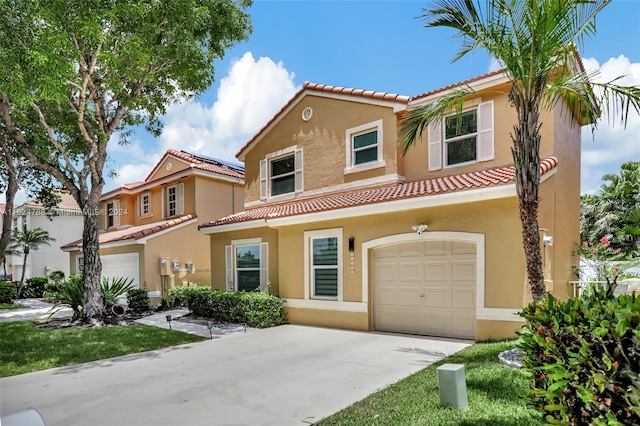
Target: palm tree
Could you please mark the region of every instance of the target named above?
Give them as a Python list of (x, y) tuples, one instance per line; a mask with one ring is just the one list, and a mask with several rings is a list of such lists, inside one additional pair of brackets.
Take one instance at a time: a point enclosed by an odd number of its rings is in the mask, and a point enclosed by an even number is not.
[(50, 237), (47, 231), (39, 227), (29, 230), (27, 227), (26, 223), (22, 223), (22, 230), (14, 229), (13, 241), (10, 247), (10, 250), (15, 253), (23, 253), (23, 264), (21, 276), (17, 291), (17, 295), (19, 298), (23, 287), (27, 262), (27, 258), (31, 250), (37, 250), (41, 244), (50, 245), (50, 241), (55, 241), (55, 239)]
[[(461, 49), (454, 58), (454, 61), (479, 48), (483, 48), (503, 65), (503, 71), (512, 83), (507, 96), (517, 113), (517, 121), (511, 134), (517, 196), (518, 198), (528, 282), (534, 300), (544, 299), (545, 293), (538, 223), (538, 196), (540, 176), (540, 113), (542, 109), (550, 109), (562, 99), (577, 121), (595, 124), (600, 112), (600, 104), (607, 111), (620, 109), (625, 126), (630, 107), (640, 113), (640, 88), (616, 85), (614, 81), (606, 83), (592, 83), (593, 75), (586, 75), (576, 64), (577, 49), (574, 43), (581, 43), (584, 37), (595, 34), (595, 17), (611, 0), (488, 0), (484, 8), (472, 0), (437, 0), (432, 8), (426, 9), (421, 17), (426, 20), (425, 27), (449, 27), (457, 30), (457, 35), (463, 39)], [(427, 126), (440, 120), (446, 115), (455, 111), (460, 118), (463, 101), (473, 93), (472, 88), (459, 88), (433, 103), (409, 111), (400, 123), (399, 136), (403, 154), (420, 137)]]

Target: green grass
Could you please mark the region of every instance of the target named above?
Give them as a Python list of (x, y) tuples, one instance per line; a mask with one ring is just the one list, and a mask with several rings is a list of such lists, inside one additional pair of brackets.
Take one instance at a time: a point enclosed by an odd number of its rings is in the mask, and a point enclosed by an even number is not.
[(0, 306), (0, 310), (6, 310), (19, 309), (24, 308), (24, 306), (15, 304), (7, 303), (1, 303)]
[(0, 350), (0, 378), (57, 367), (70, 365), (183, 344), (207, 340), (201, 337), (145, 325), (138, 325), (88, 328), (43, 329), (34, 327), (34, 321), (22, 321), (0, 324), (1, 345)]
[[(527, 401), (524, 396), (528, 388), (526, 373), (520, 370), (507, 367), (499, 363), (497, 355), (504, 350), (513, 349), (514, 341), (507, 342), (477, 343), (421, 371), (382, 390), (318, 423), (317, 426), (340, 425), (418, 425), (431, 426), (452, 425), (530, 426), (542, 424), (541, 418), (527, 408)], [(469, 410), (439, 407), (439, 394), (436, 368), (443, 363), (464, 364), (465, 368), (469, 405)]]

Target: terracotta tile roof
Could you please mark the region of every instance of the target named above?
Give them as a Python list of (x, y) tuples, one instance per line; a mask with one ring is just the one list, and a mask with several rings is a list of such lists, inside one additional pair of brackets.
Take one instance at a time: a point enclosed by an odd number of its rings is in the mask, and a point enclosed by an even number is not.
[[(207, 171), (244, 180), (244, 168), (239, 165), (233, 165), (224, 161), (195, 154), (189, 153), (185, 151), (180, 151), (169, 149), (165, 155), (168, 154), (188, 162), (190, 168)], [(147, 179), (152, 175), (150, 174)]]
[[(79, 206), (74, 197), (70, 194), (66, 192), (61, 191), (57, 191), (57, 194), (61, 199), (56, 208), (63, 210), (70, 210), (81, 211)], [(36, 200), (29, 200), (19, 207), (31, 206), (38, 207), (42, 207), (42, 203)]]
[[(135, 226), (121, 230), (106, 232), (99, 234), (99, 244), (104, 244), (108, 243), (133, 239), (137, 240), (170, 228), (175, 226), (197, 218), (197, 215), (193, 214), (189, 214), (181, 217), (170, 219), (149, 224)], [(72, 248), (82, 248), (82, 239), (61, 246), (61, 249)]]
[(415, 96), (411, 98), (411, 102), (412, 101), (423, 98), (442, 92), (464, 85), (467, 85), (480, 80), (494, 76), (502, 74), (503, 70), (502, 69), (491, 72), (460, 82), (456, 83), (437, 89)]
[[(515, 169), (513, 165), (449, 176), (405, 183), (369, 189), (359, 190), (289, 203), (274, 205), (252, 209), (202, 224), (199, 228), (213, 227), (255, 220), (279, 218), (367, 205), (384, 202), (415, 198), (454, 192), (492, 187), (514, 183)], [(541, 161), (541, 174), (545, 174), (556, 167), (558, 163), (557, 158), (550, 157)]]
[(287, 108), (294, 103), (303, 92), (308, 90), (313, 91), (347, 95), (386, 101), (396, 102), (406, 104), (410, 101), (410, 97), (391, 93), (365, 90), (318, 84), (305, 81), (302, 88), (296, 92), (290, 100), (262, 127), (237, 153), (235, 157), (240, 157), (252, 144)]

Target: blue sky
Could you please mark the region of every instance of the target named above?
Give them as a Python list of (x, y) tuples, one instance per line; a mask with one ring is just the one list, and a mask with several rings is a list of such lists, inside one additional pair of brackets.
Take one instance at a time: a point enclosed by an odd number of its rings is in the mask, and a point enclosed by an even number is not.
[[(258, 131), (307, 80), (316, 83), (388, 92), (413, 96), (488, 72), (493, 65), (485, 52), (479, 51), (456, 62), (450, 62), (459, 47), (459, 40), (453, 37), (453, 30), (423, 28), (419, 15), (428, 2), (415, 1), (278, 1), (257, 0), (248, 12), (252, 15), (254, 30), (249, 40), (228, 50), (224, 58), (216, 63), (216, 83), (198, 98), (169, 108), (164, 121), (164, 130), (160, 138), (154, 138), (140, 130), (132, 136), (130, 145), (118, 146), (114, 138), (110, 145), (110, 160), (107, 166), (119, 174), (116, 178), (107, 178), (106, 191), (125, 183), (142, 180), (168, 148), (180, 149), (233, 161), (239, 148)], [(581, 54), (587, 68), (600, 68), (605, 80), (629, 73), (623, 83), (640, 85), (640, 0), (615, 0), (598, 16), (596, 37), (585, 41)], [(623, 161), (640, 160), (640, 117), (632, 116), (626, 131), (619, 124), (612, 128), (605, 120), (601, 121), (594, 140), (588, 128), (583, 129), (582, 192), (594, 192), (598, 187), (604, 173), (618, 172)]]

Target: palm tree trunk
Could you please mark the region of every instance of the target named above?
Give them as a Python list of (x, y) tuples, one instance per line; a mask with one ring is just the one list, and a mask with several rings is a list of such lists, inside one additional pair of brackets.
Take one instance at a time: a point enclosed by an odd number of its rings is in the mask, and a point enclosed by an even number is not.
[(515, 170), (516, 190), (518, 194), (518, 198), (528, 283), (534, 301), (540, 301), (546, 297), (538, 221), (538, 212), (540, 176), (540, 145), (539, 100), (528, 98), (523, 91), (514, 90), (512, 94), (514, 98), (514, 104), (518, 113), (518, 123), (514, 128), (512, 154), (516, 165)]
[(84, 317), (86, 320), (91, 319), (102, 319), (104, 308), (102, 291), (100, 282), (102, 266), (99, 254), (99, 248), (98, 215), (94, 214), (96, 209), (85, 208), (83, 231), (83, 249), (84, 259), (83, 282), (85, 287), (84, 298)]
[(19, 283), (17, 291), (17, 298), (20, 298), (23, 289), (25, 276), (26, 272), (26, 264), (27, 258), (29, 251), (23, 248), (24, 252), (22, 269), (20, 282)]

